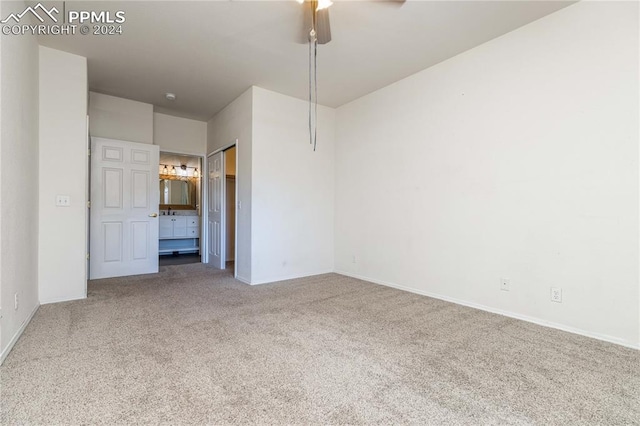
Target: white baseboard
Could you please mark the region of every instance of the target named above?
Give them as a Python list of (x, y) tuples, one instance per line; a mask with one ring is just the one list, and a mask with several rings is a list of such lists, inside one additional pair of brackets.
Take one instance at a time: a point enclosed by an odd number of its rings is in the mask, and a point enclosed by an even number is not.
[(326, 274), (335, 272), (332, 270), (325, 270), (327, 271), (314, 272), (299, 274), (289, 275), (270, 278), (263, 280), (252, 281), (250, 284), (253, 285), (259, 285), (275, 283), (276, 282), (289, 280), (293, 279), (304, 278), (313, 276)]
[(381, 285), (449, 302), (493, 313), (543, 326), (556, 329), (591, 338), (619, 345), (633, 349), (640, 350), (640, 343), (634, 343), (626, 340), (611, 336), (592, 332), (553, 322), (512, 312), (494, 308), (479, 304), (417, 289), (379, 280), (342, 271), (335, 271), (335, 273)]
[(235, 278), (235, 279), (244, 283), (245, 284), (251, 285), (251, 281), (238, 275)]
[(12, 338), (9, 342), (7, 346), (0, 355), (0, 365), (2, 365), (8, 355), (13, 348), (16, 343), (19, 339), (39, 308), (40, 305), (36, 305), (33, 310), (27, 318), (21, 325)]
[(56, 303), (66, 302), (71, 301), (82, 300), (87, 298), (86, 294), (82, 295), (74, 296), (73, 297), (67, 298), (60, 298), (48, 300), (41, 300), (40, 303), (42, 305)]

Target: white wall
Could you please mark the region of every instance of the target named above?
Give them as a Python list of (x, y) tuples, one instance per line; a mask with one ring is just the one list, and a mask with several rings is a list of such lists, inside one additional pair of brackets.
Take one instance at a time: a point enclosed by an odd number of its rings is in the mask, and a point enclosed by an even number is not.
[[(639, 277), (639, 204), (638, 4), (631, 2), (580, 2), (337, 109), (336, 176), (336, 269), (340, 272), (479, 307), (636, 347), (640, 346)], [(562, 287), (563, 303), (550, 302), (550, 287)], [(510, 278), (510, 291), (499, 291), (500, 277)]]
[(159, 146), (161, 151), (195, 155), (201, 156), (206, 154), (207, 138), (207, 122), (182, 118), (158, 113), (153, 113), (153, 143)]
[(308, 102), (259, 88), (254, 86), (253, 97), (252, 191), (252, 283), (257, 284), (333, 271), (334, 229), (334, 163), (335, 109), (318, 106), (318, 126), (317, 149), (315, 153), (309, 143)]
[[(38, 47), (36, 38), (31, 36), (4, 36), (0, 36), (0, 304), (2, 311), (0, 322), (0, 363), (2, 362), (38, 307), (37, 265), (38, 259), (38, 69)], [(21, 12), (26, 6), (21, 2), (0, 2), (0, 16), (6, 16), (13, 12)], [(18, 294), (18, 310), (14, 309), (14, 294)]]
[(144, 103), (102, 94), (90, 92), (89, 106), (90, 126), (90, 136), (101, 137), (149, 144), (153, 144), (153, 131), (154, 121), (152, 105)]
[(236, 238), (238, 255), (235, 259), (238, 279), (250, 283), (252, 279), (251, 272), (251, 244), (252, 232), (251, 215), (252, 203), (251, 198), (252, 186), (252, 98), (253, 88), (250, 88), (207, 122), (207, 154), (233, 143), (237, 138), (237, 148), (238, 164), (236, 184), (238, 185), (238, 197), (237, 202), (242, 204), (237, 213), (238, 233)]
[[(40, 133), (39, 225), (39, 292), (41, 304), (86, 297), (87, 209), (87, 180), (88, 148), (86, 119), (87, 113), (87, 58), (40, 46)], [(72, 204), (68, 207), (59, 207), (55, 205), (57, 195), (68, 195)]]

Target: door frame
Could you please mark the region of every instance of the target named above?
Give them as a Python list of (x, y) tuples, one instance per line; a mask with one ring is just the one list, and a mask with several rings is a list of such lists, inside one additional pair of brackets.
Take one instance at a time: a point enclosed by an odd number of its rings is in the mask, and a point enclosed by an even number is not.
[[(203, 177), (203, 184), (206, 185), (202, 203), (204, 207), (202, 210), (203, 214), (203, 233), (204, 239), (202, 243), (203, 253), (203, 263), (209, 263), (209, 231), (208, 227), (209, 197), (209, 190), (208, 186), (209, 174), (209, 157), (225, 151), (235, 146), (236, 148), (236, 176), (235, 195), (236, 202), (234, 208), (234, 214), (236, 218), (234, 233), (235, 242), (234, 247), (234, 278), (237, 278), (238, 258), (238, 215), (239, 171), (238, 139), (237, 138), (232, 142), (227, 144), (207, 154), (204, 160), (203, 169), (205, 173)], [(226, 168), (223, 182), (222, 213), (221, 228), (226, 231)], [(226, 241), (223, 241), (221, 249), (226, 263)], [(224, 154), (222, 159), (226, 161)]]
[(196, 210), (200, 209), (200, 237), (199, 241), (200, 251), (200, 262), (205, 263), (206, 256), (202, 249), (206, 247), (204, 243), (205, 239), (205, 233), (206, 229), (205, 222), (205, 211), (204, 207), (207, 207), (206, 197), (207, 191), (207, 174), (205, 174), (205, 165), (207, 157), (200, 154), (194, 154), (189, 152), (176, 150), (164, 150), (160, 147), (160, 154), (164, 153), (199, 158), (201, 167), (200, 168), (201, 173), (200, 184), (200, 203)]

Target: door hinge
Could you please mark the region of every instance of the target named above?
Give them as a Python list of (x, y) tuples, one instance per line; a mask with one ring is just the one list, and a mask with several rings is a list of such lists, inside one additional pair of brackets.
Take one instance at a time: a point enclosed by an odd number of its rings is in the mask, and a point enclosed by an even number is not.
[(90, 253), (87, 253), (86, 255), (86, 259), (89, 260), (90, 260)]
[(87, 208), (91, 208), (91, 201), (87, 201)]
[(91, 156), (91, 149), (88, 149), (88, 156)]

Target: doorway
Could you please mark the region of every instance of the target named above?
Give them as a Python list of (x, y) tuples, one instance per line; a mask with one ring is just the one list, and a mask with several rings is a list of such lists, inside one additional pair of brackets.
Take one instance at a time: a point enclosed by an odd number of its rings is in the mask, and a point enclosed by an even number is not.
[(206, 262), (219, 269), (226, 269), (233, 272), (235, 278), (237, 274), (236, 262), (237, 258), (237, 202), (236, 204), (238, 186), (237, 161), (237, 148), (235, 143), (208, 156), (207, 161), (207, 223)]
[(235, 270), (235, 246), (236, 240), (235, 236), (236, 230), (236, 214), (235, 210), (236, 200), (236, 147), (234, 146), (225, 151), (224, 150), (225, 168), (225, 256), (225, 268)]
[(159, 191), (160, 195), (159, 214), (159, 265), (163, 266), (193, 263), (200, 263), (202, 258), (201, 241), (201, 198), (202, 157), (168, 152), (160, 152), (159, 163)]

